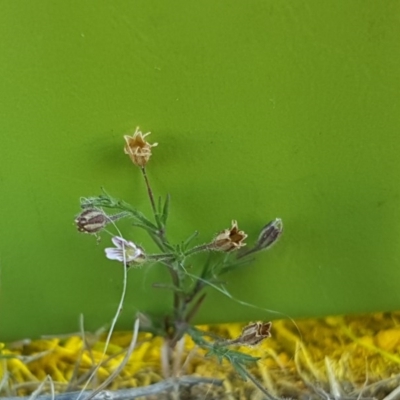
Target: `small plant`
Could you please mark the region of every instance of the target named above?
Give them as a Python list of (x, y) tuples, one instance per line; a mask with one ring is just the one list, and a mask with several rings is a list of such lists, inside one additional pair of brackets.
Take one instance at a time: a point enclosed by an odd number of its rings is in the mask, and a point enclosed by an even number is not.
[[(169, 241), (167, 225), (169, 215), (170, 195), (156, 200), (146, 172), (146, 167), (152, 155), (152, 150), (157, 144), (150, 144), (146, 139), (149, 133), (144, 134), (137, 128), (133, 136), (125, 136), (125, 151), (135, 166), (139, 168), (145, 183), (153, 214), (151, 219), (126, 202), (113, 197), (104, 191), (99, 197), (81, 198), (82, 212), (76, 217), (75, 222), (79, 231), (97, 236), (107, 225), (112, 224), (116, 227), (116, 221), (122, 218), (131, 218), (134, 226), (145, 230), (159, 249), (158, 254), (152, 254), (120, 233), (110, 238), (115, 247), (105, 248), (105, 255), (108, 259), (120, 262), (124, 268), (125, 279), (124, 292), (126, 288), (126, 274), (138, 267), (143, 267), (147, 264), (157, 262), (168, 270), (171, 282), (162, 282), (154, 286), (170, 290), (173, 298), (173, 306), (170, 312), (161, 319), (155, 319), (148, 315), (140, 313), (141, 329), (164, 337), (170, 354), (185, 334), (189, 334), (197, 345), (207, 350), (208, 354), (216, 356), (219, 360), (226, 359), (231, 363), (243, 378), (252, 378), (245, 367), (247, 363), (258, 360), (246, 354), (231, 350), (230, 345), (256, 345), (270, 336), (271, 322), (261, 322), (251, 323), (244, 328), (241, 335), (235, 339), (212, 338), (211, 342), (204, 338), (209, 335), (196, 329), (191, 323), (206, 297), (205, 289), (208, 285), (227, 295), (221, 276), (252, 261), (254, 254), (271, 248), (282, 234), (283, 225), (281, 219), (277, 218), (270, 222), (262, 228), (254, 247), (246, 247), (247, 234), (240, 229), (237, 221), (233, 220), (230, 227), (219, 232), (209, 242), (199, 245), (192, 244), (197, 235), (197, 231), (180, 244), (174, 244)], [(196, 254), (208, 252), (207, 259), (200, 268), (201, 272), (197, 275), (190, 272), (196, 261)], [(110, 214), (110, 209), (116, 212)]]

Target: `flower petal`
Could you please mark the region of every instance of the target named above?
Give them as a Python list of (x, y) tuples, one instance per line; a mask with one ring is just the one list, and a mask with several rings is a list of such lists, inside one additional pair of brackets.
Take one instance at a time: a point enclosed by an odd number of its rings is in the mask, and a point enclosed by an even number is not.
[(115, 246), (120, 249), (121, 249), (128, 246), (128, 242), (123, 238), (118, 236), (114, 236), (113, 238), (112, 236), (112, 241)]
[(118, 236), (113, 236), (112, 241), (116, 248), (106, 248), (105, 251), (107, 259), (115, 260), (126, 263), (132, 263), (130, 262), (138, 263), (142, 263), (146, 261), (146, 257), (142, 248), (134, 243), (123, 238)]
[(105, 249), (106, 257), (111, 260), (116, 260), (122, 262), (124, 262), (124, 254), (122, 250), (121, 249), (113, 248), (107, 248)]

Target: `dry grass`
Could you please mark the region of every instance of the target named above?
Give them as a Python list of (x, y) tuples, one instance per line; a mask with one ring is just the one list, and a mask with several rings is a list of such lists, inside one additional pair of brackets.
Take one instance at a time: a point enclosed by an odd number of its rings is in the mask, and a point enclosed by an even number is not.
[[(163, 341), (148, 334), (139, 334), (134, 351), (127, 351), (132, 343), (132, 332), (119, 332), (114, 333), (104, 354), (106, 336), (102, 334), (78, 334), (32, 341), (7, 344), (0, 353), (0, 397), (29, 396), (41, 386), (41, 393), (51, 393), (51, 387), (56, 393), (75, 392), (81, 390), (91, 374), (94, 378), (86, 389), (94, 390), (108, 380), (107, 389), (124, 393), (122, 389), (153, 388), (156, 392), (140, 398), (155, 399), (167, 398), (176, 399), (262, 399), (264, 395), (249, 381), (245, 383), (226, 363), (218, 364), (215, 359), (205, 357), (204, 351), (196, 347), (188, 336), (177, 347), (173, 365), (169, 365), (169, 372), (160, 363)], [(297, 321), (298, 328), (288, 320), (274, 321), (271, 337), (256, 348), (240, 348), (239, 350), (262, 358), (257, 364), (251, 367), (251, 372), (274, 398), (314, 399), (360, 399), (371, 398), (392, 400), (400, 397), (395, 391), (400, 381), (400, 312), (351, 317), (335, 317)], [(227, 324), (214, 326), (201, 327), (229, 339), (240, 335), (243, 324)], [(134, 398), (134, 391), (125, 393), (130, 398)]]

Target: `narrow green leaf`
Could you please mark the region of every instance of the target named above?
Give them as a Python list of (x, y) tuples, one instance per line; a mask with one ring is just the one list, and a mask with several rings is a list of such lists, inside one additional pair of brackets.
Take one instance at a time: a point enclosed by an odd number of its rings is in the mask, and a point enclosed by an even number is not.
[(174, 246), (168, 243), (169, 242), (164, 242), (163, 244), (165, 247), (167, 249), (175, 254), (177, 253), (177, 248)]
[(231, 362), (231, 364), (234, 368), (236, 371), (244, 381), (247, 381), (248, 377), (248, 373), (247, 375), (246, 371), (243, 366), (236, 362)]
[(162, 197), (160, 196), (158, 197), (158, 201), (157, 210), (158, 214), (162, 215)]
[(132, 222), (132, 226), (141, 228), (142, 229), (143, 229), (149, 233), (153, 233), (153, 229), (151, 229), (146, 225), (140, 222)]
[(192, 240), (198, 236), (198, 231), (196, 231), (186, 239), (182, 244), (182, 251), (185, 252), (186, 252), (188, 247)]
[(233, 270), (244, 266), (255, 260), (251, 259), (241, 259), (236, 261), (234, 261), (225, 265), (219, 270), (218, 275), (220, 275), (224, 274)]
[[(168, 218), (169, 212), (170, 200), (170, 196), (171, 195), (167, 194), (161, 216), (161, 221), (165, 227)], [(160, 200), (161, 202), (161, 197)], [(161, 211), (161, 206), (160, 209)]]
[(131, 207), (129, 211), (131, 211), (132, 215), (140, 221), (150, 229), (154, 231), (158, 230), (157, 229), (157, 227), (150, 221), (144, 216), (144, 214), (137, 210), (132, 208)]
[(209, 254), (206, 261), (203, 266), (202, 272), (201, 272), (200, 276), (202, 279), (206, 279), (210, 276), (208, 274), (210, 269), (211, 263), (212, 254), (210, 252)]

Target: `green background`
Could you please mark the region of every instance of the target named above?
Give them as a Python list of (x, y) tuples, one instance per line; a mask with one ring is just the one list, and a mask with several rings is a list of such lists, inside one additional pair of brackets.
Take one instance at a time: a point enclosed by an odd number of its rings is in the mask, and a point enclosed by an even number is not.
[[(179, 242), (196, 229), (200, 231), (199, 243), (206, 242), (234, 220), (254, 239), (263, 225), (275, 217), (282, 217), (286, 232), (271, 252), (262, 254), (254, 264), (228, 276), (228, 290), (238, 299), (297, 317), (396, 309), (400, 308), (399, 181), (400, 2), (396, 1), (260, 1), (66, 1), (0, 1), (0, 196), (0, 340), (77, 331), (79, 314), (84, 313), (86, 328), (93, 330), (110, 321), (116, 310), (122, 286), (122, 270), (119, 264), (105, 259), (103, 249), (110, 246), (110, 236), (104, 235), (99, 245), (93, 237), (78, 234), (72, 220), (79, 211), (79, 197), (99, 194), (101, 186), (145, 211), (150, 211), (141, 176), (123, 153), (122, 136), (140, 126), (144, 132), (151, 131), (150, 141), (159, 142), (147, 172), (157, 195), (172, 194), (170, 238)], [(129, 272), (128, 295), (121, 318), (120, 328), (131, 328), (136, 310), (161, 312), (170, 306), (169, 293), (151, 288), (151, 283), (166, 278), (158, 265)], [(241, 306), (211, 290), (197, 322), (218, 322), (276, 318), (281, 316)], [(142, 235), (122, 223), (125, 236), (151, 248)]]

